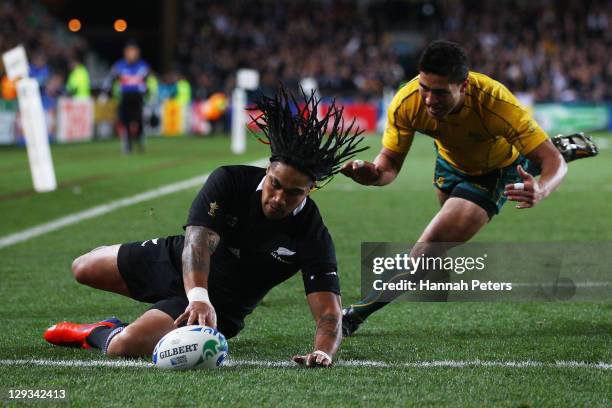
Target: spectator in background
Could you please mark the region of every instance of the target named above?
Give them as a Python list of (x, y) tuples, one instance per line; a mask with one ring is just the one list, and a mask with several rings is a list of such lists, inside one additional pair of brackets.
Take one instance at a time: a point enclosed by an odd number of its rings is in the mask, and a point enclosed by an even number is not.
[[(464, 44), (472, 57), (474, 69), (498, 79), (526, 101), (612, 101), (612, 2), (601, 0), (566, 0), (558, 3), (547, 0), (484, 2), (475, 0), (430, 0), (423, 2), (394, 0), (376, 1), (319, 0), (296, 0), (289, 2), (262, 0), (184, 0), (181, 5), (176, 58), (185, 75), (192, 81), (194, 98), (202, 100), (217, 92), (229, 93), (234, 85), (236, 69), (246, 67), (257, 69), (260, 73), (262, 92), (272, 91), (279, 80), (295, 88), (303, 77), (315, 77), (322, 93), (344, 97), (379, 98), (383, 88), (395, 88), (403, 81), (415, 76), (415, 59), (422, 45), (434, 39), (444, 38)], [(52, 73), (68, 76), (67, 61), (75, 49), (92, 50), (79, 35), (62, 30), (63, 24), (52, 17), (40, 3), (21, 0), (3, 0), (0, 4), (0, 49), (7, 50), (21, 43), (25, 46), (32, 63), (33, 74), (46, 89)], [(39, 68), (36, 53), (45, 61)]]
[(178, 101), (181, 106), (187, 106), (191, 103), (192, 97), (192, 91), (191, 86), (188, 80), (181, 73), (177, 73), (176, 90), (176, 97)]
[(473, 56), (474, 69), (496, 78), (508, 85), (510, 90), (527, 94), (534, 102), (555, 101), (600, 101), (612, 99), (612, 72), (604, 71), (610, 60), (612, 39), (612, 30), (604, 28), (612, 25), (612, 3), (598, 0), (585, 1), (569, 0), (562, 2), (535, 0), (528, 2), (477, 2), (465, 0), (453, 3), (451, 8), (448, 3), (436, 3), (441, 17), (441, 25), (430, 31), (429, 38), (446, 38), (466, 44), (467, 52)]
[(174, 99), (182, 106), (187, 106), (191, 103), (192, 97), (192, 92), (191, 85), (187, 79), (177, 70), (172, 70), (165, 74), (163, 83), (160, 88), (160, 100)]
[(157, 104), (159, 100), (159, 82), (156, 74), (152, 70), (146, 80), (147, 91), (146, 98), (146, 103)]
[(196, 79), (194, 86), (194, 93), (195, 99), (204, 100), (208, 98), (212, 94), (217, 90), (214, 87), (213, 80), (210, 74), (206, 72), (201, 72)]
[(177, 85), (178, 77), (175, 71), (169, 71), (164, 74), (163, 79), (160, 85), (159, 90), (159, 97), (161, 101), (175, 98), (177, 95), (178, 89)]
[(91, 94), (90, 80), (88, 71), (82, 62), (81, 56), (77, 54), (73, 54), (70, 59), (69, 63), (70, 71), (66, 83), (66, 93), (70, 96), (76, 98), (89, 98)]
[(385, 87), (395, 88), (404, 78), (403, 70), (389, 46), (382, 40), (382, 27), (373, 25), (365, 7), (348, 1), (318, 1), (314, 3), (302, 0), (287, 2), (273, 2), (258, 0), (243, 2), (237, 0), (215, 1), (189, 0), (183, 3), (182, 27), (179, 33), (177, 56), (182, 66), (187, 67), (189, 77), (197, 79), (196, 95), (209, 94), (220, 91), (229, 94), (233, 85), (236, 70), (240, 68), (254, 68), (260, 72), (262, 90), (265, 94), (274, 89), (279, 80), (291, 89), (297, 89), (302, 78), (311, 77), (317, 81), (321, 91), (349, 97), (364, 95), (378, 98)]
[[(24, 45), (30, 64), (29, 76), (37, 80), (41, 88), (41, 99), (46, 110), (52, 110), (55, 105), (55, 98), (65, 93), (65, 80), (70, 69), (68, 62), (72, 55), (79, 51), (90, 50), (87, 42), (77, 34), (68, 32), (63, 23), (51, 16), (44, 6), (38, 2), (22, 0), (3, 0), (0, 4), (0, 50), (5, 51), (20, 45)], [(5, 78), (2, 82), (2, 88), (3, 98), (13, 99), (15, 95), (14, 83)]]
[(50, 108), (55, 107), (57, 102), (57, 98), (65, 94), (65, 78), (59, 73), (52, 73), (52, 74), (47, 83), (46, 88), (46, 95), (43, 95), (43, 105)]
[(46, 87), (51, 77), (51, 71), (47, 63), (47, 57), (40, 51), (35, 52), (35, 53), (29, 68), (29, 76), (37, 81), (40, 87), (41, 95), (46, 95), (47, 93)]
[(262, 91), (273, 88), (277, 80), (296, 88), (301, 78), (311, 77), (317, 80), (321, 92), (344, 97), (380, 97), (383, 88), (395, 88), (402, 82), (416, 75), (415, 60), (423, 45), (435, 39), (444, 38), (465, 44), (475, 70), (497, 78), (514, 92), (524, 94), (527, 101), (595, 101), (612, 100), (612, 29), (612, 2), (599, 0), (567, 0), (559, 3), (546, 0), (487, 2), (472, 0), (430, 0), (423, 2), (393, 0), (352, 2), (343, 0), (274, 2), (263, 0), (184, 0), (182, 6), (177, 57), (197, 86), (195, 95), (210, 94), (210, 90), (230, 92), (237, 68), (254, 68), (260, 72)]
[(110, 72), (104, 82), (103, 89), (104, 95), (107, 95), (112, 89), (114, 82), (117, 80), (120, 92), (119, 115), (119, 132), (124, 142), (123, 147), (124, 154), (130, 154), (132, 150), (132, 138), (138, 142), (140, 152), (144, 152), (143, 111), (143, 107), (144, 97), (147, 92), (147, 80), (152, 71), (149, 66), (140, 56), (140, 47), (133, 41), (129, 41), (124, 48), (124, 57), (113, 65)]

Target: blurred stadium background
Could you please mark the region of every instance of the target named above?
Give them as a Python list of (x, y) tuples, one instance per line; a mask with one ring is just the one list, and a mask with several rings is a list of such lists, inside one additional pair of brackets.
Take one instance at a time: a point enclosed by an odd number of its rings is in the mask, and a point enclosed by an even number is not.
[[(129, 322), (147, 309), (145, 305), (76, 284), (69, 270), (73, 258), (99, 245), (180, 233), (190, 204), (199, 187), (193, 180), (223, 164), (252, 163), (268, 156), (267, 147), (250, 138), (244, 155), (230, 154), (231, 103), (238, 69), (249, 68), (259, 71), (259, 91), (269, 94), (280, 80), (293, 89), (315, 83), (323, 98), (337, 97), (346, 107), (345, 117), (368, 129), (370, 149), (358, 158), (370, 160), (379, 148), (386, 102), (400, 84), (415, 75), (418, 54), (429, 41), (441, 37), (456, 40), (468, 49), (474, 69), (503, 82), (531, 109), (549, 134), (591, 131), (602, 151), (598, 157), (572, 163), (563, 185), (543, 203), (525, 213), (509, 207), (477, 236), (478, 242), (612, 242), (610, 148), (612, 112), (612, 5), (609, 1), (549, 0), (482, 1), (462, 0), (431, 1), (371, 0), (252, 1), (160, 0), (147, 1), (3, 0), (0, 5), (0, 53), (22, 43), (31, 64), (30, 75), (39, 81), (58, 184), (56, 192), (34, 193), (13, 84), (3, 70), (0, 109), (0, 356), (0, 390), (23, 388), (67, 389), (70, 403), (79, 406), (366, 406), (611, 406), (612, 322), (610, 303), (564, 302), (532, 303), (395, 303), (369, 320), (356, 336), (344, 341), (334, 370), (295, 370), (288, 358), (309, 348), (313, 324), (298, 277), (273, 290), (248, 320), (245, 330), (230, 342), (230, 358), (236, 364), (209, 372), (170, 373), (146, 368), (146, 361), (112, 361), (95, 352), (51, 347), (40, 336), (45, 328), (59, 320), (90, 321), (116, 314)], [(399, 179), (385, 189), (365, 188), (341, 176), (313, 195), (333, 236), (338, 254), (344, 304), (360, 297), (360, 242), (368, 241), (412, 242), (439, 208), (431, 185), (434, 157), (430, 138), (417, 137)], [(98, 97), (104, 80), (129, 38), (137, 41), (155, 73), (145, 103), (147, 146), (145, 154), (122, 155), (117, 134), (117, 92), (106, 101)], [(90, 96), (73, 97), (67, 87), (75, 58), (82, 58), (90, 79)], [(166, 187), (192, 180), (175, 191)]]
[[(340, 1), (271, 1), (154, 0), (143, 4), (123, 1), (85, 2), (74, 0), (18, 1), (3, 1), (0, 11), (0, 48), (3, 52), (21, 43), (25, 46), (31, 65), (30, 75), (40, 83), (51, 141), (104, 139), (115, 136), (117, 96), (105, 103), (96, 98), (112, 63), (121, 57), (124, 44), (131, 38), (140, 43), (143, 58), (153, 67), (154, 75), (149, 79), (145, 110), (146, 133), (150, 135), (205, 134), (212, 130), (227, 131), (231, 122), (223, 96), (230, 102), (238, 68), (253, 68), (260, 74), (259, 90), (267, 94), (281, 81), (295, 90), (300, 84), (315, 85), (323, 97), (337, 97), (345, 103), (347, 119), (354, 118), (371, 133), (383, 130), (385, 101), (402, 82), (413, 77), (419, 53), (431, 39), (448, 38), (463, 44), (471, 57), (473, 69), (500, 80), (525, 104), (532, 107), (537, 118), (548, 132), (607, 130), (612, 126), (610, 102), (612, 98), (612, 4), (608, 1), (567, 1), (522, 0), (497, 2), (380, 0)], [(19, 125), (14, 85), (3, 75), (0, 109), (0, 144), (23, 144), (23, 135)], [(67, 84), (75, 58), (82, 60), (90, 76), (91, 97), (71, 98)], [(59, 110), (69, 119), (58, 124)], [(214, 95), (212, 103), (205, 103)]]

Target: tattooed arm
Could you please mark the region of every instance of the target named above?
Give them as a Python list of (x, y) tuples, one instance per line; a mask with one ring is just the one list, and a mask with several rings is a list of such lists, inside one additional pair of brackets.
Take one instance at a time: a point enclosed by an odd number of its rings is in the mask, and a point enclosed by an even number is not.
[(309, 305), (314, 318), (316, 322), (316, 330), (313, 353), (303, 356), (294, 356), (293, 360), (298, 363), (310, 367), (315, 367), (320, 366), (327, 367), (332, 364), (332, 359), (339, 347), (341, 340), (341, 329), (342, 315), (341, 310), (340, 297), (332, 292), (314, 292), (307, 296)]
[(185, 291), (189, 300), (189, 304), (183, 314), (176, 319), (175, 324), (178, 326), (182, 321), (187, 320), (188, 325), (195, 323), (216, 327), (216, 313), (208, 297), (208, 277), (210, 269), (210, 257), (214, 252), (218, 244), (220, 239), (218, 234), (208, 228), (200, 226), (188, 226), (186, 230), (184, 246), (182, 256), (183, 276)]

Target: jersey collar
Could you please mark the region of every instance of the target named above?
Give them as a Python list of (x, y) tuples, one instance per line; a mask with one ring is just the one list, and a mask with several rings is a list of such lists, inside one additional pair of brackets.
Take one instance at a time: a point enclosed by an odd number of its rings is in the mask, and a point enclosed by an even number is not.
[[(307, 197), (305, 197), (301, 203), (293, 210), (293, 214), (294, 216), (298, 214), (304, 207), (306, 205)], [(256, 189), (256, 191), (260, 191), (263, 190), (263, 186), (265, 179), (266, 176), (264, 176), (258, 185)]]

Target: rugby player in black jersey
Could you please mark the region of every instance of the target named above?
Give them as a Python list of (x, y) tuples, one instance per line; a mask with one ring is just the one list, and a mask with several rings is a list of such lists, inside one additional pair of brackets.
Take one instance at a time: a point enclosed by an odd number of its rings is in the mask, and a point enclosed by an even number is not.
[(276, 286), (301, 270), (307, 299), (316, 323), (313, 352), (294, 356), (293, 361), (310, 367), (331, 365), (341, 340), (341, 303), (336, 258), (332, 239), (322, 220), (316, 205), (308, 196), (312, 189), (338, 172), (343, 162), (366, 148), (358, 148), (361, 131), (350, 126), (344, 127), (341, 109), (334, 104), (322, 118), (317, 118), (318, 98), (305, 96), (303, 108), (281, 88), (274, 98), (261, 97), (257, 105), (262, 114), (254, 119), (271, 149), (270, 163), (267, 169), (248, 166), (223, 166), (212, 173), (193, 202), (185, 226), (185, 235), (100, 247), (73, 260), (72, 270), (78, 282), (99, 289), (117, 293), (152, 305), (150, 309), (129, 325), (114, 318), (91, 324), (60, 322), (47, 329), (43, 338), (56, 345), (100, 349), (109, 356), (149, 356), (159, 339), (183, 323), (214, 326), (228, 338), (235, 337), (244, 326), (244, 319), (272, 287)]

